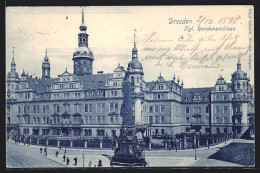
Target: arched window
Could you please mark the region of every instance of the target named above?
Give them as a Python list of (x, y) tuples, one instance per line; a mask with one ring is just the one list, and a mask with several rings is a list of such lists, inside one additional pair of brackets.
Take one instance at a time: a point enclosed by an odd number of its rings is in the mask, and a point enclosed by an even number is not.
[(131, 80), (131, 85), (134, 86), (134, 77), (132, 75)]
[(245, 83), (243, 83), (243, 90), (245, 87)]
[(137, 77), (137, 83), (139, 83), (139, 77)]
[(240, 83), (237, 83), (237, 89), (240, 89)]

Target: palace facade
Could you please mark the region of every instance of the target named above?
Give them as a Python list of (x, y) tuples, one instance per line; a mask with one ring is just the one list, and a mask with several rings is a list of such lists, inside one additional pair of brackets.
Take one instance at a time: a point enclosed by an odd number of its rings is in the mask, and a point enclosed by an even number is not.
[(120, 115), (120, 110), (123, 100), (122, 85), (125, 80), (130, 81), (133, 87), (133, 97), (134, 103), (133, 110), (133, 114), (136, 124), (146, 128), (144, 135), (154, 139), (156, 136), (173, 135), (184, 132), (190, 132), (194, 131), (204, 133), (231, 133), (232, 131), (242, 136), (246, 131), (250, 129), (254, 120), (254, 101), (253, 88), (250, 84), (250, 80), (245, 72), (241, 68), (241, 64), (238, 59), (237, 70), (233, 73), (231, 82), (226, 82), (223, 77), (219, 77), (216, 81), (215, 86), (203, 88), (184, 88), (184, 83), (177, 79), (173, 76), (172, 80), (165, 80), (160, 74), (157, 80), (152, 82), (145, 82), (143, 79), (144, 73), (142, 65), (138, 59), (138, 52), (135, 40), (132, 52), (132, 59), (129, 63), (126, 69), (119, 64), (112, 73), (105, 74), (101, 71), (93, 75), (94, 53), (89, 49), (87, 28), (84, 22), (84, 14), (82, 11), (82, 22), (79, 28), (78, 41), (78, 46), (73, 53), (74, 72), (70, 74), (67, 70), (54, 79), (50, 75), (51, 66), (47, 52), (42, 63), (42, 78), (34, 78), (24, 71), (20, 76), (16, 71), (16, 64), (13, 57), (11, 64), (11, 71), (8, 73), (6, 83), (6, 111), (7, 133), (14, 129), (18, 130), (19, 135), (26, 135), (47, 136), (50, 138), (98, 138), (118, 136), (120, 132), (120, 127), (122, 123), (122, 119)]

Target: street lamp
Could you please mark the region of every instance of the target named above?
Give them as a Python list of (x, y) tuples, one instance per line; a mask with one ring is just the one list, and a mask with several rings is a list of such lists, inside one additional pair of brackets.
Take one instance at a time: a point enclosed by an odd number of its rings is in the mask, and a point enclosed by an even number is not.
[(83, 169), (84, 167), (84, 157), (85, 153), (83, 152), (82, 151), (83, 161)]
[(47, 146), (48, 144), (46, 139), (46, 153), (45, 153), (47, 157)]
[(196, 152), (196, 148), (197, 144), (196, 134), (194, 132), (195, 145), (194, 143), (195, 153), (195, 160), (197, 160)]

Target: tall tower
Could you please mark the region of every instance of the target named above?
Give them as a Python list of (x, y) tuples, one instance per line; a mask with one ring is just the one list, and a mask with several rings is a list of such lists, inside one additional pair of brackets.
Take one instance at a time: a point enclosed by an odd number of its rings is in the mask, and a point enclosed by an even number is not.
[(86, 33), (87, 27), (84, 22), (84, 11), (82, 8), (82, 22), (79, 28), (80, 29), (80, 33), (78, 35), (78, 48), (74, 51), (73, 55), (74, 69), (74, 74), (81, 76), (84, 75), (92, 75), (93, 73), (93, 66), (92, 61), (93, 63), (94, 57), (92, 52), (88, 47), (88, 36), (90, 36)]
[(44, 61), (42, 63), (42, 79), (49, 78), (50, 78), (50, 64), (49, 59), (47, 55), (47, 48), (45, 52), (46, 53), (44, 59)]
[(18, 84), (19, 80), (19, 75), (16, 71), (16, 64), (14, 60), (14, 47), (13, 50), (13, 56), (11, 64), (11, 70), (12, 71), (8, 72), (7, 77), (7, 97), (5, 98), (10, 99), (14, 99), (16, 98), (15, 94), (16, 88)]
[(132, 50), (132, 59), (128, 64), (127, 73), (126, 71), (126, 76), (125, 80), (131, 83), (133, 92), (134, 113), (133, 116), (135, 116), (135, 124), (142, 124), (142, 114), (141, 116), (142, 110), (142, 104), (144, 97), (142, 90), (143, 74), (144, 76), (142, 64), (138, 61), (138, 51), (136, 47), (136, 36), (134, 32), (134, 46)]
[(242, 135), (242, 134), (246, 129), (248, 125), (248, 103), (249, 99), (248, 97), (249, 93), (248, 92), (249, 80), (247, 77), (247, 75), (241, 68), (240, 58), (238, 58), (237, 69), (232, 75), (232, 81), (233, 99), (232, 103), (233, 111), (233, 115), (232, 119), (233, 123), (233, 130), (237, 133)]

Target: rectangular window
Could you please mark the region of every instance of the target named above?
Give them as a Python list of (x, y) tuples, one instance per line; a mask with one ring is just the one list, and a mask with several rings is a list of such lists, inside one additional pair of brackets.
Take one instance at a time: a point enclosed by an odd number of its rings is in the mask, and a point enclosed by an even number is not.
[(37, 113), (40, 113), (40, 105), (37, 105)]
[(216, 123), (220, 123), (220, 117), (216, 117)]
[(43, 107), (43, 113), (45, 113), (45, 105), (41, 106)]
[(186, 117), (186, 123), (189, 123), (190, 122), (189, 117)]
[(97, 116), (97, 124), (101, 124), (101, 116)]
[(227, 100), (227, 95), (222, 96), (225, 97), (222, 99)]
[(201, 108), (199, 107), (194, 107), (194, 113), (201, 113)]
[(112, 116), (110, 116), (110, 124), (114, 124), (114, 117)]
[(116, 102), (115, 105), (115, 112), (118, 112), (118, 102)]
[(105, 124), (106, 124), (105, 117), (106, 116), (102, 116), (102, 122), (100, 123)]
[(110, 103), (110, 112), (113, 112), (114, 110), (114, 103)]
[(115, 124), (119, 124), (118, 116), (115, 116)]
[(159, 112), (159, 106), (157, 104), (155, 107), (155, 112)]
[(49, 105), (46, 105), (46, 112), (49, 113), (50, 112), (50, 108)]
[(185, 113), (189, 113), (189, 107), (186, 107), (185, 109)]
[(85, 112), (92, 112), (92, 104), (85, 104)]
[(159, 133), (158, 129), (155, 129), (155, 134), (158, 135)]
[(161, 134), (164, 135), (164, 129), (161, 129)]
[(36, 113), (36, 105), (33, 105), (33, 113)]
[(155, 123), (158, 124), (159, 124), (159, 116), (155, 116)]
[(161, 123), (165, 123), (165, 117), (163, 116), (161, 116)]
[(89, 116), (89, 124), (93, 124), (92, 120), (92, 116)]
[(105, 103), (102, 103), (102, 112), (105, 112)]
[(162, 105), (161, 108), (161, 112), (164, 112), (164, 105)]
[(97, 112), (101, 112), (101, 104), (99, 103), (97, 103)]
[(149, 106), (149, 113), (153, 113), (153, 106)]
[(18, 113), (21, 113), (21, 110), (19, 105), (18, 108)]
[(77, 108), (77, 104), (74, 104), (74, 112), (76, 113), (78, 111)]
[(149, 123), (152, 124), (153, 122), (153, 116), (149, 116)]
[(219, 106), (216, 106), (216, 113), (220, 113), (220, 109)]
[(228, 107), (226, 106), (224, 106), (224, 113), (228, 113)]
[(57, 113), (61, 112), (60, 111), (60, 108), (58, 104), (57, 106)]

